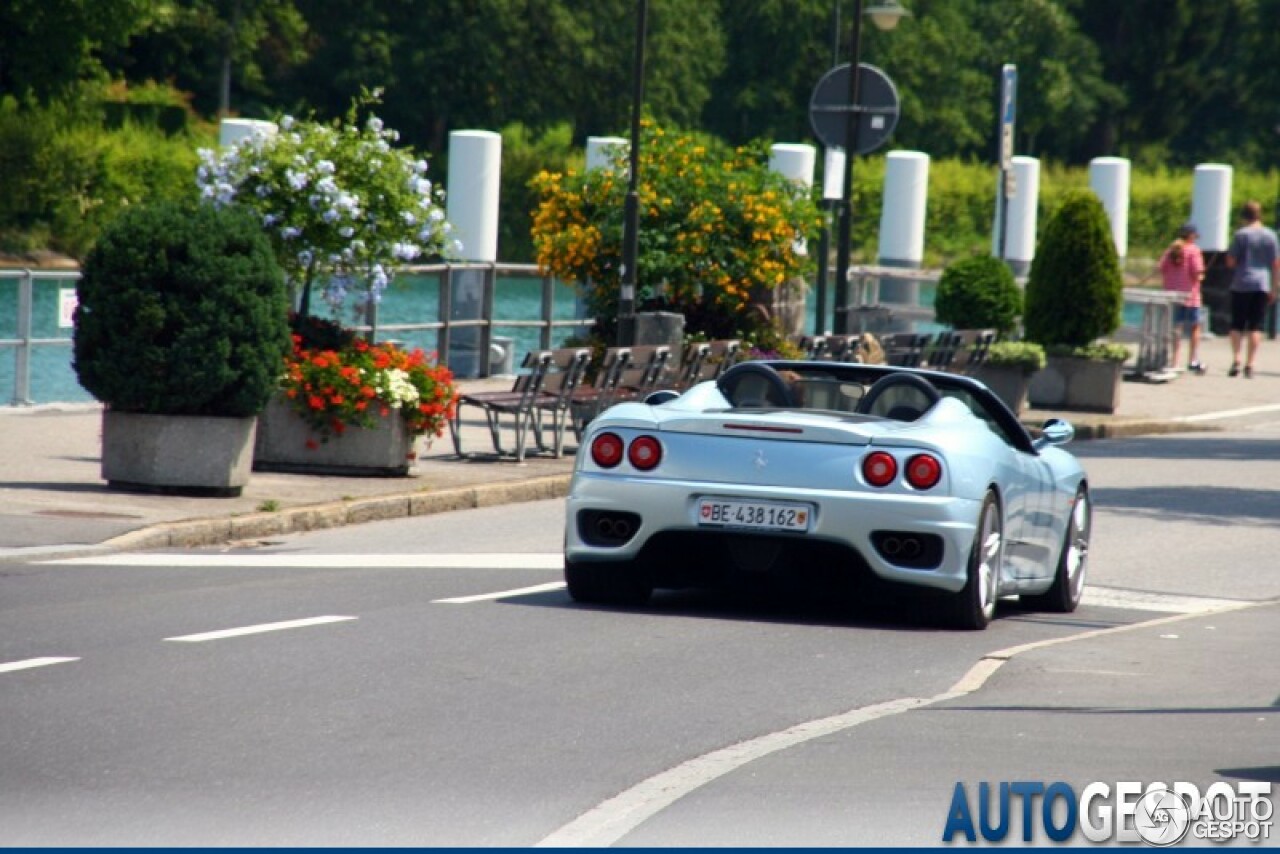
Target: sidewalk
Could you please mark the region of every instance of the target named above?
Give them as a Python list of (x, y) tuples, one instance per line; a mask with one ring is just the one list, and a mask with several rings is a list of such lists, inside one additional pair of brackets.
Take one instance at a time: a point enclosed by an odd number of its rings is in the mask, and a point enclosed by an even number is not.
[[(562, 496), (566, 491), (573, 459), (530, 456), (524, 463), (457, 459), (447, 434), (423, 450), (413, 473), (407, 478), (324, 477), (255, 472), (239, 498), (190, 498), (110, 491), (100, 476), (100, 408), (93, 404), (0, 409), (0, 563), (59, 554), (130, 549), (206, 546), (355, 523)], [(1280, 419), (1280, 343), (1264, 340), (1254, 379), (1228, 378), (1229, 350), (1225, 337), (1205, 341), (1202, 359), (1210, 366), (1207, 376), (1183, 375), (1165, 384), (1125, 382), (1115, 415), (1028, 410), (1023, 419), (1033, 425), (1057, 415), (1074, 423), (1079, 439), (1223, 428), (1251, 417)], [(464, 449), (480, 451), (492, 449), (482, 421), (464, 424)], [(507, 386), (506, 380), (462, 381), (464, 390)]]

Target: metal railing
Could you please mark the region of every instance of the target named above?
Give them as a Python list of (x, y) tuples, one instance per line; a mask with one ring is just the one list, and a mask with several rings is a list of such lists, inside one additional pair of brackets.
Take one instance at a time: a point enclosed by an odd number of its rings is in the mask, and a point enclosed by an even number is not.
[(31, 361), (34, 348), (46, 346), (68, 347), (72, 345), (69, 328), (66, 338), (35, 337), (34, 332), (35, 283), (39, 282), (52, 281), (73, 283), (79, 279), (79, 271), (37, 271), (29, 269), (14, 270), (0, 270), (0, 282), (17, 279), (17, 297), (15, 311), (16, 334), (14, 338), (0, 338), (0, 350), (13, 349), (14, 387), (11, 404), (17, 406), (27, 406), (33, 403), (31, 395)]
[[(539, 349), (551, 349), (556, 329), (587, 327), (592, 321), (584, 318), (555, 319), (557, 278), (541, 275), (535, 264), (499, 263), (448, 263), (406, 266), (398, 270), (398, 274), (437, 278), (438, 288), (436, 320), (378, 324), (376, 310), (370, 312), (366, 323), (355, 327), (363, 332), (376, 328), (380, 337), (409, 332), (436, 332), (436, 350), (447, 359), (468, 358), (474, 353), (476, 373), (487, 377), (493, 368), (495, 328), (537, 328)], [(77, 270), (55, 271), (12, 269), (0, 271), (0, 283), (16, 280), (15, 333), (13, 338), (0, 338), (0, 359), (13, 352), (13, 393), (10, 403), (15, 406), (32, 406), (32, 356), (38, 347), (72, 347), (71, 328), (66, 328), (66, 337), (39, 337), (34, 334), (38, 286), (53, 282), (72, 285), (80, 278)], [(495, 318), (495, 305), (500, 303), (499, 278), (538, 279), (541, 293), (537, 317)], [(6, 296), (0, 289), (0, 318), (5, 317)], [(469, 330), (476, 330), (474, 341), (463, 340)], [(460, 299), (462, 294), (475, 298)]]
[[(452, 366), (459, 357), (474, 355), (476, 376), (490, 376), (493, 367), (495, 328), (537, 328), (539, 349), (551, 349), (556, 329), (583, 328), (591, 323), (590, 318), (555, 319), (557, 279), (541, 274), (535, 264), (495, 263), (447, 263), (401, 267), (400, 274), (438, 278), (437, 319), (380, 324), (372, 311), (360, 330), (376, 329), (380, 337), (413, 332), (435, 332), (437, 350)], [(79, 279), (78, 271), (20, 270), (0, 270), (0, 285), (7, 280), (17, 280), (15, 337), (0, 339), (0, 358), (5, 350), (13, 350), (13, 406), (31, 406), (32, 356), (37, 347), (72, 347), (71, 329), (65, 337), (36, 337), (33, 320), (37, 286), (47, 283), (73, 283)], [(880, 331), (888, 321), (924, 322), (933, 321), (933, 308), (910, 303), (881, 301), (882, 279), (936, 284), (940, 272), (876, 266), (859, 266), (851, 269), (851, 305), (844, 309), (855, 331)], [(1166, 367), (1172, 332), (1171, 299), (1160, 292), (1128, 289), (1125, 302), (1143, 305), (1142, 325), (1123, 327), (1115, 337), (1139, 343), (1138, 367), (1141, 373), (1155, 373)], [(541, 285), (537, 318), (496, 318), (494, 307), (500, 303), (499, 278), (537, 279)], [(0, 291), (0, 317), (4, 317), (3, 295)]]
[[(536, 265), (498, 262), (469, 262), (406, 266), (398, 269), (400, 274), (438, 277), (437, 321), (381, 324), (377, 322), (376, 306), (371, 307), (370, 322), (355, 327), (366, 332), (376, 327), (379, 333), (414, 332), (437, 332), (437, 352), (452, 360), (457, 351), (454, 330), (478, 330), (478, 341), (474, 342), (478, 365), (478, 376), (489, 376), (492, 372), (494, 327), (539, 329), (539, 349), (551, 349), (554, 330), (558, 328), (578, 328), (591, 324), (587, 318), (554, 319), (556, 277), (541, 274)], [(515, 319), (495, 318), (498, 278), (503, 275), (541, 280), (540, 315), (535, 319)], [(477, 291), (472, 299), (458, 300), (459, 291)], [(459, 302), (475, 303), (475, 311)]]

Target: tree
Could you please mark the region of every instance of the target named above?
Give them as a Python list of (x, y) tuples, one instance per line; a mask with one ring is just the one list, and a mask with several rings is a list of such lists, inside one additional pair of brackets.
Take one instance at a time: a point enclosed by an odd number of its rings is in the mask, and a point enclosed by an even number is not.
[(729, 60), (714, 85), (702, 118), (710, 131), (733, 143), (743, 143), (758, 137), (801, 142), (813, 136), (806, 113), (812, 89), (823, 72), (833, 64), (831, 41), (823, 36), (831, 33), (834, 23), (831, 4), (825, 0), (762, 0), (748, 4), (727, 0), (721, 0), (719, 14), (724, 30)]
[(105, 62), (109, 70), (131, 81), (167, 80), (193, 96), (193, 104), (200, 113), (226, 115), (235, 111), (267, 115), (278, 101), (273, 85), (306, 58), (307, 23), (292, 0), (173, 0), (153, 4), (152, 13), (125, 49), (108, 52)]
[(100, 71), (98, 52), (104, 47), (122, 43), (145, 24), (148, 3), (144, 0), (6, 0), (0, 7), (0, 94), (12, 94), (22, 101), (33, 99), (43, 102), (67, 95), (82, 80)]
[[(336, 115), (361, 86), (384, 86), (386, 119), (402, 129), (408, 140), (443, 153), (450, 129), (473, 127), (500, 127), (515, 121), (537, 130), (568, 120), (578, 139), (625, 129), (630, 111), (630, 85), (635, 29), (634, 0), (599, 0), (588, 5), (564, 0), (441, 0), (426, 4), (397, 0), (298, 0), (311, 29), (313, 54), (284, 89), (290, 97), (312, 103), (321, 115)], [(645, 106), (658, 121), (689, 122), (697, 117), (710, 94), (710, 83), (723, 62), (724, 51), (714, 8), (699, 0), (651, 0)]]

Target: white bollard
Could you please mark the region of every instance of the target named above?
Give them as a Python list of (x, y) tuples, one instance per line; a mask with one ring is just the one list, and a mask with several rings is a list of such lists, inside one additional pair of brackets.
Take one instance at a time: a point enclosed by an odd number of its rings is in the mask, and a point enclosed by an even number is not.
[(219, 146), (224, 147), (231, 147), (246, 138), (265, 138), (277, 135), (278, 127), (273, 121), (232, 118), (225, 118), (220, 121), (219, 130)]
[(447, 193), (447, 216), (454, 229), (454, 235), (462, 244), (462, 258), (471, 261), (496, 261), (501, 163), (501, 135), (495, 132), (476, 130), (463, 130), (450, 133)]
[[(1036, 158), (1025, 156), (1013, 156), (1012, 161), (1015, 188), (1013, 196), (1007, 199), (1008, 228), (1005, 234), (1004, 259), (1016, 276), (1023, 276), (1028, 273), (1035, 255), (1038, 220), (1038, 200), (1040, 184), (1040, 161)], [(1001, 224), (998, 204), (993, 231), (992, 255), (999, 258), (999, 241)], [(1003, 178), (997, 173), (997, 195), (1000, 191), (999, 182)]]
[[(883, 266), (918, 269), (922, 266), (928, 189), (929, 156), (921, 152), (909, 151), (892, 151), (887, 154), (879, 234), (878, 263)], [(920, 304), (920, 284), (919, 280), (902, 277), (882, 276), (879, 282), (879, 298), (882, 303), (916, 307)], [(916, 325), (913, 321), (890, 317), (887, 331), (913, 331)]]
[[(498, 133), (476, 130), (463, 130), (450, 133), (447, 193), (447, 217), (453, 228), (453, 235), (461, 244), (461, 258), (468, 261), (496, 262), (501, 166), (501, 137)], [(483, 374), (482, 354), (488, 356), (490, 329), (464, 328), (452, 332), (446, 361), (458, 376), (469, 377)], [(483, 318), (485, 271), (480, 269), (454, 270), (450, 277), (452, 320), (474, 320)]]
[(621, 137), (608, 137), (592, 136), (587, 138), (585, 170), (590, 171), (596, 169), (611, 168), (618, 158), (629, 146), (629, 141)]
[(1100, 199), (1108, 215), (1114, 243), (1119, 257), (1123, 260), (1127, 255), (1128, 225), (1128, 215), (1130, 195), (1130, 161), (1124, 158), (1112, 157), (1099, 157), (1090, 162), (1090, 187)]
[(1221, 252), (1227, 250), (1232, 231), (1231, 206), (1233, 171), (1232, 166), (1220, 164), (1202, 164), (1195, 167), (1193, 180), (1191, 218), (1200, 233), (1199, 245), (1203, 251)]
[(921, 266), (923, 256), (930, 158), (926, 153), (911, 151), (892, 151), (887, 154), (879, 238), (878, 258), (881, 264), (915, 269)]
[(816, 159), (816, 147), (806, 144), (791, 144), (779, 143), (771, 146), (769, 165), (770, 171), (778, 173), (807, 190), (813, 187)]

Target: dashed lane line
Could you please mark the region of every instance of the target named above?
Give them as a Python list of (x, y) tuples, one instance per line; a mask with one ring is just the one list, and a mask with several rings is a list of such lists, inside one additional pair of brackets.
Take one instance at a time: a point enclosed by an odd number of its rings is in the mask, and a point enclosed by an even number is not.
[(393, 554), (312, 554), (247, 552), (235, 553), (124, 553), (92, 557), (69, 558), (47, 561), (46, 565), (81, 566), (171, 567), (224, 567), (301, 568), (340, 568), (471, 569), (502, 569), (559, 570), (563, 568), (563, 556), (558, 553)]
[(263, 633), (293, 629), (353, 620), (359, 619), (353, 616), (321, 616), (318, 617), (278, 622), (165, 638), (166, 641), (193, 643), (225, 639)]
[(40, 657), (5, 663), (0, 663), (0, 673), (7, 673), (64, 663), (79, 661), (81, 659), (74, 657)]
[(492, 593), (432, 600), (434, 604), (469, 604), (477, 602), (496, 600), (564, 589), (566, 586), (564, 582), (553, 582), (549, 583), (520, 588)]

